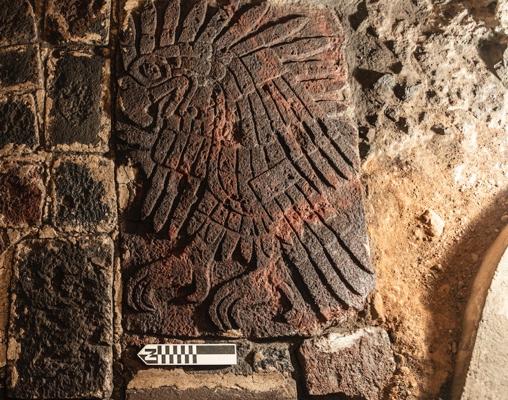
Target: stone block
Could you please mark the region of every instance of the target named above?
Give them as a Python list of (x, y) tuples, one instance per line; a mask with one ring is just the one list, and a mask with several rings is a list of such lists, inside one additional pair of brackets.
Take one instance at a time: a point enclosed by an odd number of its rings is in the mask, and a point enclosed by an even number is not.
[(0, 168), (0, 227), (8, 227), (19, 228), (40, 225), (42, 221), (45, 196), (44, 168), (40, 165), (21, 163), (4, 163)]
[(23, 44), (34, 43), (37, 39), (35, 14), (32, 4), (29, 0), (0, 0), (0, 46), (5, 46), (17, 44)]
[(97, 156), (68, 156), (57, 159), (52, 166), (51, 179), (51, 219), (54, 227), (67, 231), (87, 231), (110, 232), (116, 229), (116, 201), (113, 164), (110, 160)]
[(22, 45), (20, 46), (13, 46), (0, 48), (0, 90), (4, 91), (31, 91), (35, 90), (41, 86), (41, 67), (39, 49), (37, 45)]
[(30, 94), (25, 95), (4, 97), (0, 96), (0, 155), (4, 154), (8, 155), (24, 153), (33, 151), (39, 144), (39, 139), (38, 118), (36, 104), (34, 97)]
[(12, 271), (12, 262), (15, 245), (22, 238), (22, 233), (16, 230), (2, 229), (0, 232), (0, 393), (4, 393), (5, 385), (5, 378), (7, 358), (8, 327), (10, 299), (10, 286)]
[(382, 398), (382, 392), (395, 371), (395, 363), (388, 334), (382, 328), (364, 328), (349, 335), (332, 333), (327, 336), (305, 340), (300, 349), (300, 359), (303, 367), (305, 383), (310, 395), (342, 395), (348, 398), (359, 398), (369, 400), (377, 400)]
[(252, 366), (253, 371), (257, 373), (270, 372), (278, 371), (290, 376), (292, 376), (294, 372), (294, 368), (292, 364), (290, 352), (289, 348), (287, 344), (271, 343), (269, 344), (252, 344), (252, 350), (248, 357)]
[(107, 45), (109, 40), (110, 13), (111, 11), (111, 0), (48, 0), (46, 3), (46, 16), (45, 20), (46, 34), (46, 38), (52, 42), (73, 42), (96, 45)]
[(112, 388), (112, 281), (113, 246), (109, 237), (91, 238), (30, 240), (24, 241), (17, 246), (14, 264), (8, 351), (8, 396), (13, 398), (30, 399), (109, 398)]
[[(11, 277), (11, 258), (12, 254), (8, 251), (9, 245), (8, 238), (5, 237), (5, 232), (0, 232), (0, 310), (0, 369), (4, 369), (6, 365), (7, 337), (8, 320), (9, 310), (9, 289)], [(4, 378), (3, 374), (0, 372), (0, 388), (3, 388)]]
[(106, 152), (108, 143), (110, 122), (105, 108), (108, 101), (108, 62), (100, 55), (71, 51), (54, 50), (49, 56), (48, 67), (46, 107), (46, 140), (50, 148), (65, 151), (92, 152)]
[(128, 385), (126, 396), (127, 400), (251, 400), (295, 400), (297, 397), (295, 380), (276, 372), (256, 374), (246, 376), (227, 373), (197, 374), (188, 374), (179, 369), (173, 370), (161, 370), (154, 369), (140, 371)]
[(345, 106), (340, 90), (347, 84), (347, 72), (343, 49), (344, 33), (332, 10), (289, 3), (282, 6), (277, 2), (232, 2), (172, 0), (168, 1), (122, 2), (122, 31), (116, 75), (118, 88), (115, 137), (121, 156), (139, 168), (139, 191), (130, 211), (133, 223), (125, 224), (124, 236), (137, 235), (138, 254), (125, 252), (124, 264), (126, 296), (125, 322), (132, 332), (171, 335), (218, 335), (232, 332), (250, 337), (265, 337), (313, 334), (334, 323), (340, 323), (364, 306), (366, 297), (374, 287), (374, 272), (370, 264), (359, 175), (358, 134), (342, 112)]

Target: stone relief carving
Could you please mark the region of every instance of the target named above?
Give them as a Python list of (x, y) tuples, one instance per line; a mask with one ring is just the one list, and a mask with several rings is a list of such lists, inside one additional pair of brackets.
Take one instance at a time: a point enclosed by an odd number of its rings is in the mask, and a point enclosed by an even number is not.
[(370, 265), (358, 177), (357, 134), (344, 115), (339, 93), (347, 81), (340, 28), (330, 12), (292, 7), (291, 13), (268, 2), (227, 1), (218, 5), (209, 1), (185, 2), (174, 0), (163, 2), (147, 1), (125, 16), (119, 52), (116, 136), (120, 152), (140, 168), (143, 184), (140, 201), (133, 205), (136, 223), (123, 231), (123, 246), (129, 250), (124, 262), (127, 330), (176, 335), (218, 334), (238, 329), (247, 336), (258, 337), (306, 334), (317, 331), (328, 322), (340, 320), (350, 308), (361, 308), (375, 281)]

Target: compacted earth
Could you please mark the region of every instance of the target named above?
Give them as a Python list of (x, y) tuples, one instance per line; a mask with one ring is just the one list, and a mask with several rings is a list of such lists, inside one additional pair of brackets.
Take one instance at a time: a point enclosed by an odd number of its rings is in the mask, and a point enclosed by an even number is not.
[(388, 330), (394, 346), (398, 366), (388, 398), (447, 398), (454, 369), (454, 359), (460, 339), (462, 316), (472, 281), (486, 251), (502, 228), (508, 223), (508, 153), (507, 114), (508, 100), (507, 3), (501, 1), (368, 1), (348, 20), (356, 21), (351, 46), (356, 57), (351, 61), (357, 71), (354, 84), (357, 114), (361, 138), (362, 168), (373, 260), (378, 278), (377, 289), (372, 302), (373, 317)]
[[(508, 8), (507, 0), (152, 0), (0, 0), (0, 398), (17, 399), (237, 400), (356, 399), (450, 399), (463, 315), (472, 283), (486, 250), (508, 220)], [(237, 345), (238, 364), (230, 367), (195, 366), (201, 351), (182, 344), (227, 341)], [(150, 367), (137, 356), (144, 344), (165, 344), (144, 358), (175, 365)]]

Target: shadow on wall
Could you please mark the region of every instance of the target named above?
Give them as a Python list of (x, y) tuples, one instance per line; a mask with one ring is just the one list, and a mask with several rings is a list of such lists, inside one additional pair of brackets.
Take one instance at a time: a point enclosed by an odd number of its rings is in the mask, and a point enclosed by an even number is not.
[[(441, 270), (437, 272), (436, 278), (429, 287), (428, 300), (427, 306), (431, 312), (432, 318), (427, 330), (429, 334), (428, 338), (430, 357), (434, 364), (434, 373), (431, 379), (426, 383), (426, 387), (431, 387), (446, 379), (441, 389), (441, 398), (445, 400), (451, 398), (451, 389), (453, 374), (443, 378), (443, 371), (450, 370), (454, 370), (457, 347), (460, 341), (462, 331), (460, 326), (456, 329), (455, 323), (462, 323), (464, 311), (470, 294), (471, 287), (485, 254), (508, 221), (502, 218), (508, 211), (508, 187), (495, 197), (488, 208), (484, 209), (467, 227), (459, 240), (445, 255), (441, 260)], [(455, 332), (446, 337), (442, 337), (442, 327), (447, 327)]]
[(466, 0), (459, 3), (463, 6), (470, 12), (477, 21), (481, 21), (490, 26), (495, 26), (499, 23), (496, 20), (496, 10), (498, 6), (498, 0)]

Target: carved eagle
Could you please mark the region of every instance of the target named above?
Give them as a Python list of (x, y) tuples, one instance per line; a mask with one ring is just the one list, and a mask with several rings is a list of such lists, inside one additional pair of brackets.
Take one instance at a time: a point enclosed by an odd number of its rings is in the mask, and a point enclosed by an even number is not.
[[(349, 307), (360, 308), (375, 282), (369, 262), (359, 180), (356, 133), (344, 115), (343, 92), (347, 76), (339, 26), (331, 10), (311, 10), (306, 8), (290, 13), (268, 1), (191, 1), (144, 1), (140, 8), (126, 15), (120, 46), (122, 75), (118, 78), (117, 134), (120, 149), (141, 168), (145, 181), (140, 217), (171, 242), (174, 249), (161, 260), (139, 268), (126, 285), (129, 305), (140, 312), (153, 313), (170, 301), (207, 303), (209, 318), (219, 331), (239, 328), (256, 336), (299, 333), (306, 330), (310, 324), (333, 320)], [(192, 271), (191, 291), (187, 293), (179, 271)], [(251, 328), (253, 319), (263, 328)]]

